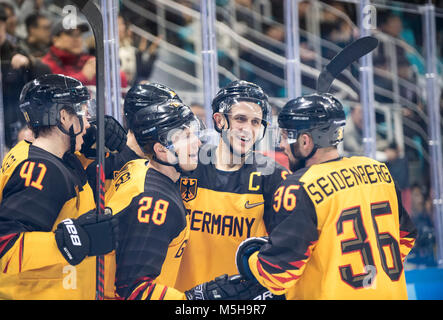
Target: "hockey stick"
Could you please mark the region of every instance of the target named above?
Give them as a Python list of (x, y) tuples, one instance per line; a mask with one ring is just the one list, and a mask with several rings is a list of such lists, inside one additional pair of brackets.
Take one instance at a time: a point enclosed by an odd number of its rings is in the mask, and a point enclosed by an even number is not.
[(334, 57), (325, 67), (320, 74), (317, 81), (317, 92), (324, 93), (328, 92), (335, 78), (344, 70), (355, 61), (367, 54), (376, 48), (378, 44), (378, 40), (374, 37), (370, 36), (366, 36), (358, 39), (353, 42), (347, 46)]
[[(95, 3), (91, 0), (71, 0), (77, 6), (88, 21), (94, 34), (96, 50), (96, 94), (97, 108), (96, 113), (97, 135), (96, 139), (97, 155), (97, 184), (96, 201), (98, 214), (104, 214), (105, 181), (104, 170), (104, 160), (105, 156), (104, 141), (104, 115), (105, 111), (104, 76), (105, 69), (104, 62), (104, 53), (103, 20), (101, 12)], [(104, 256), (97, 256), (97, 268), (96, 300), (104, 300)]]

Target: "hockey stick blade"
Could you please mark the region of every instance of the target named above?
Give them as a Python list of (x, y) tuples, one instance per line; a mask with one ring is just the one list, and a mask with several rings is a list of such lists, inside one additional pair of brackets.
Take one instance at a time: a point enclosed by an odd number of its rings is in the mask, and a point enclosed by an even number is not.
[(366, 36), (358, 39), (353, 42), (347, 46), (334, 57), (322, 71), (319, 76), (317, 82), (317, 92), (324, 93), (328, 92), (330, 87), (337, 76), (350, 65), (355, 61), (359, 59), (365, 55), (369, 53), (376, 48), (378, 44), (378, 40), (374, 37), (370, 36)]

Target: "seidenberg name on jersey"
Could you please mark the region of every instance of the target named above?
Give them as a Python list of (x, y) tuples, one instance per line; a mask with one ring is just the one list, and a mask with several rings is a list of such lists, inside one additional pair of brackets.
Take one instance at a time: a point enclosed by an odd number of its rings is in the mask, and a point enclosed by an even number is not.
[(313, 200), (318, 204), (322, 202), (326, 198), (338, 191), (345, 189), (352, 188), (361, 184), (392, 183), (394, 182), (385, 164), (368, 164), (344, 168), (334, 171), (327, 172), (304, 188), (313, 196)]

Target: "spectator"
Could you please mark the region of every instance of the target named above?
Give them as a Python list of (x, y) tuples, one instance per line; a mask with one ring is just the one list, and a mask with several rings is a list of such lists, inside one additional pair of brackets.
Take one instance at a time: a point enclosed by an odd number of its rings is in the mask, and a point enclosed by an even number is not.
[[(65, 29), (61, 20), (54, 24), (51, 31), (52, 39), (52, 45), (47, 53), (41, 60), (50, 67), (52, 73), (70, 76), (80, 81), (87, 86), (96, 84), (96, 61), (94, 56), (84, 53), (84, 44), (83, 33), (89, 31), (89, 26), (85, 23), (79, 23), (75, 29)], [(121, 86), (126, 88), (127, 84), (126, 76), (121, 71)]]
[(34, 57), (39, 58), (43, 57), (48, 51), (50, 46), (51, 36), (51, 21), (46, 17), (38, 13), (33, 13), (26, 18), (25, 22), (27, 33), (27, 38), (19, 41), (19, 46), (30, 55)]
[(11, 20), (10, 28), (12, 28), (10, 34), (19, 38), (25, 38), (26, 36), (25, 24), (24, 21), (26, 17), (36, 10), (42, 7), (41, 0), (2, 0), (3, 3), (8, 6), (12, 12), (13, 16), (13, 20)]
[(400, 151), (396, 143), (392, 142), (384, 149), (386, 160), (385, 162), (395, 182), (397, 187), (401, 192), (403, 205), (408, 212), (411, 208), (410, 199), (411, 201), (411, 196), (409, 180), (409, 171), (408, 162), (407, 158), (400, 155)]
[[(119, 9), (119, 13), (123, 16), (129, 21), (143, 30), (152, 34), (157, 35), (158, 33), (158, 28), (157, 21), (153, 20), (147, 19), (136, 10), (132, 10), (124, 5), (121, 5)], [(157, 5), (156, 1), (137, 1), (137, 6), (149, 12), (156, 14), (157, 12)], [(136, 35), (132, 35), (134, 40), (137, 44), (140, 38), (140, 37)], [(166, 14), (169, 14), (170, 10), (166, 10)]]
[(277, 22), (284, 23), (284, 6), (283, 1), (279, 0), (271, 0), (271, 5), (272, 15)]
[(0, 5), (0, 50), (2, 85), (4, 121), (5, 139), (6, 146), (9, 148), (16, 144), (19, 131), (24, 121), (23, 117), (18, 107), (20, 93), (22, 88), (26, 83), (40, 75), (50, 72), (49, 68), (42, 64), (38, 64), (25, 53), (10, 42), (7, 38), (6, 26), (7, 16), (3, 5)]
[(253, 6), (252, 0), (235, 0), (235, 9), (236, 7), (235, 15), (236, 21), (239, 25), (239, 29), (241, 30), (247, 28), (245, 27), (254, 28)]
[(406, 158), (400, 156), (400, 151), (396, 143), (392, 142), (384, 149), (386, 156), (386, 164), (389, 170), (392, 175), (397, 187), (402, 191), (409, 188), (408, 162)]
[[(383, 54), (379, 54), (374, 56), (373, 62), (374, 70), (374, 84), (375, 86), (383, 88), (389, 92), (392, 92), (393, 88), (392, 83), (392, 74), (390, 71), (387, 58)], [(377, 102), (384, 103), (393, 103), (392, 95), (384, 93), (380, 93), (374, 92), (374, 98)]]
[[(344, 151), (347, 156), (360, 155), (364, 155), (363, 132), (363, 112), (362, 108), (360, 104), (356, 104), (351, 110), (350, 117), (347, 119), (345, 128), (344, 129), (345, 134), (344, 136), (343, 145)], [(377, 134), (376, 141), (376, 149), (379, 151), (383, 151), (388, 144), (386, 140), (382, 138), (379, 134)]]
[[(397, 15), (391, 12), (381, 12), (377, 18), (377, 21), (380, 21), (379, 28), (381, 32), (387, 35), (391, 38), (386, 38), (385, 37), (378, 39), (381, 40), (377, 48), (374, 52), (374, 59), (380, 59), (380, 56), (383, 56), (386, 60), (387, 67), (392, 65), (390, 60), (393, 54), (390, 50), (394, 50), (398, 62), (407, 59), (405, 46), (406, 44), (402, 38), (401, 40), (401, 34), (403, 30), (403, 26), (401, 18)], [(391, 37), (398, 40), (392, 41)]]
[[(264, 71), (265, 73), (260, 74), (256, 72), (252, 72), (244, 77), (248, 79), (248, 80), (261, 86), (268, 95), (272, 97), (285, 97), (285, 89), (283, 85), (270, 77), (267, 74), (273, 75), (281, 79), (285, 78), (284, 68), (274, 62), (264, 58), (253, 50), (246, 48), (242, 49), (241, 58), (260, 70)], [(285, 37), (285, 31), (282, 25), (277, 23), (270, 23), (264, 26), (266, 38), (265, 37), (247, 36), (261, 47), (283, 57), (285, 53), (284, 45)]]
[[(178, 28), (178, 46), (191, 53), (195, 53), (196, 47), (195, 48), (196, 35), (200, 27), (200, 22), (195, 19), (190, 15), (186, 13), (181, 13), (181, 17), (178, 21), (180, 26)], [(187, 7), (192, 8), (192, 3), (187, 0), (182, 0), (177, 2)]]
[(407, 260), (410, 263), (416, 265), (416, 267), (432, 267), (436, 266), (436, 262), (434, 252), (435, 241), (434, 228), (431, 217), (430, 212), (427, 211), (425, 207), (425, 199), (424, 194), (421, 188), (418, 184), (414, 184), (411, 188), (411, 207), (410, 216), (418, 231), (418, 236), (415, 245), (410, 254)]
[[(349, 22), (341, 18), (337, 18), (333, 21), (326, 21), (321, 24), (321, 31), (327, 39), (337, 45), (343, 48), (351, 42), (352, 42), (356, 34), (355, 31), (349, 23)], [(333, 55), (328, 57), (328, 59), (332, 59)], [(338, 53), (335, 51), (334, 55)]]
[(15, 45), (17, 42), (16, 30), (17, 26), (17, 17), (15, 13), (14, 7), (11, 3), (7, 2), (0, 2), (0, 4), (3, 8), (5, 12), (7, 17), (6, 24), (7, 40), (11, 43)]
[(120, 15), (118, 18), (119, 42), (119, 55), (121, 66), (121, 70), (125, 73), (128, 82), (131, 86), (140, 82), (149, 80), (152, 73), (154, 63), (157, 57), (157, 50), (160, 38), (158, 38), (147, 48), (147, 39), (142, 38), (139, 44), (138, 48), (134, 46), (132, 36), (128, 26), (128, 24), (124, 17)]

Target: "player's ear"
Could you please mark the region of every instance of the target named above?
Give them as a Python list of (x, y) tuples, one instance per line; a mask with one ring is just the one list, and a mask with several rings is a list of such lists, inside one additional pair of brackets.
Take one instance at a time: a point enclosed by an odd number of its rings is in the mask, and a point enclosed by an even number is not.
[(300, 143), (300, 147), (304, 149), (310, 149), (312, 144), (312, 148), (313, 146), (313, 142), (312, 138), (309, 134), (305, 133), (299, 136), (301, 137), (299, 139)]
[(153, 149), (155, 153), (159, 156), (165, 156), (167, 152), (166, 146), (165, 148), (162, 144), (161, 144), (157, 142), (157, 143), (154, 144)]
[(304, 134), (300, 135), (299, 141), (300, 140), (302, 146), (306, 147), (309, 143), (309, 134), (308, 136), (305, 132)]
[(214, 113), (213, 118), (218, 129), (222, 130), (225, 126), (226, 120), (223, 114), (216, 112), (218, 113)]
[(63, 109), (62, 108), (59, 112), (60, 122), (64, 127), (65, 125), (69, 127), (71, 125), (70, 122), (71, 116), (67, 110)]
[(60, 118), (60, 122), (61, 120), (63, 124), (67, 119), (67, 115), (68, 115), (66, 110), (64, 109), (63, 109), (59, 111)]

